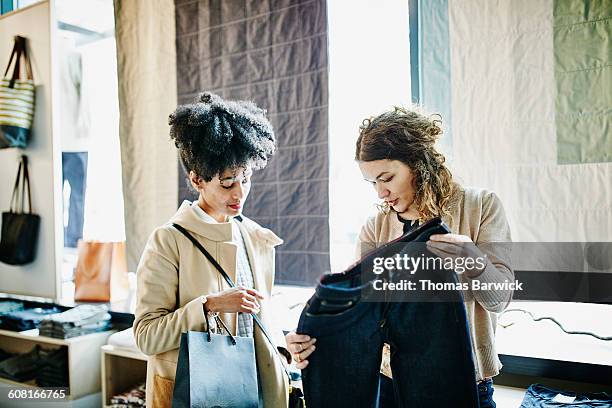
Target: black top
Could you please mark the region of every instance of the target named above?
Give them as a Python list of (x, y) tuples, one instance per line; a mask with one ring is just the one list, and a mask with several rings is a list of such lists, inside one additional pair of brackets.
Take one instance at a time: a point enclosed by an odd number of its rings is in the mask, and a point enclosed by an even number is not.
[(418, 220), (407, 220), (400, 217), (399, 212), (397, 215), (398, 220), (403, 223), (403, 233), (404, 235), (416, 229), (419, 225), (419, 224)]

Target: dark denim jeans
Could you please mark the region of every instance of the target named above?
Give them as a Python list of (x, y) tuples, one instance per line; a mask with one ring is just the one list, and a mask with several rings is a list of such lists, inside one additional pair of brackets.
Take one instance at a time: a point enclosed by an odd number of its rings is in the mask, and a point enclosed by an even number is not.
[(394, 393), (393, 381), (388, 377), (380, 373), (379, 378), (378, 408), (396, 408)]
[[(442, 301), (379, 302), (367, 301), (371, 281), (361, 285), (360, 271), (354, 270), (347, 273), (324, 275), (301, 315), (297, 331), (317, 338), (316, 350), (309, 358), (309, 365), (301, 372), (307, 406), (319, 408), (330, 407), (377, 407), (380, 399), (379, 374), (383, 344), (388, 343), (391, 348), (391, 366), (396, 407), (436, 408), (440, 407), (469, 408), (478, 407), (478, 397), (468, 324), (461, 291), (446, 293)], [(458, 282), (454, 271), (436, 271), (428, 275), (433, 282)]]
[(62, 183), (67, 180), (71, 190), (69, 202), (69, 210), (68, 223), (64, 230), (64, 246), (76, 248), (78, 241), (83, 236), (84, 214), (84, 208), (86, 187), (88, 152), (62, 152)]
[[(521, 405), (520, 408), (555, 408), (559, 407), (578, 408), (612, 407), (612, 395), (605, 393), (577, 393), (550, 389), (540, 384), (533, 384), (528, 389)], [(554, 401), (555, 397), (559, 398), (558, 394), (576, 398), (571, 402), (562, 402), (563, 400)]]
[(490, 379), (488, 379), (483, 381), (478, 384), (478, 389), (480, 408), (496, 408), (496, 404), (493, 399), (493, 395), (494, 391), (493, 386), (493, 381)]

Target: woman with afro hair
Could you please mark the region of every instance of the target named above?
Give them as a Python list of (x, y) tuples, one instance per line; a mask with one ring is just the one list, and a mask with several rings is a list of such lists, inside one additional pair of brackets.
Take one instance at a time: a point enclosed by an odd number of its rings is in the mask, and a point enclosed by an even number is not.
[[(148, 240), (137, 270), (137, 302), (133, 329), (138, 348), (149, 357), (147, 369), (147, 406), (168, 408), (171, 404), (181, 333), (188, 331), (206, 331), (208, 319), (214, 331), (214, 314), (218, 316), (233, 335), (252, 337), (255, 345), (260, 401), (266, 407), (287, 407), (288, 381), (275, 351), (252, 320), (256, 313), (270, 331), (270, 309), (268, 305), (274, 279), (275, 246), (283, 242), (274, 233), (240, 214), (250, 190), (252, 170), (264, 168), (275, 149), (275, 137), (264, 110), (247, 101), (225, 101), (212, 93), (201, 93), (193, 104), (179, 106), (169, 117), (170, 135), (177, 148), (191, 185), (198, 192), (198, 199), (193, 202), (185, 201), (167, 224), (157, 228)], [(219, 272), (173, 224), (177, 224), (187, 230), (220, 264), (237, 286), (230, 289)], [(280, 348), (285, 344), (282, 332), (272, 333)], [(202, 361), (203, 365), (214, 367), (214, 361)]]

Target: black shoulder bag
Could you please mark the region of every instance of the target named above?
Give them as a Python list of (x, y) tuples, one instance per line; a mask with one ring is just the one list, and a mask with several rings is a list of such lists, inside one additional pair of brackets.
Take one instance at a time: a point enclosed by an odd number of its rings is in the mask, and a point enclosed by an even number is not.
[[(40, 217), (32, 212), (31, 194), (28, 167), (28, 157), (22, 154), (12, 195), (9, 212), (2, 212), (2, 226), (0, 240), (0, 262), (12, 265), (23, 265), (34, 261), (39, 229)], [(28, 201), (28, 213), (25, 212), (25, 197), (27, 191)]]

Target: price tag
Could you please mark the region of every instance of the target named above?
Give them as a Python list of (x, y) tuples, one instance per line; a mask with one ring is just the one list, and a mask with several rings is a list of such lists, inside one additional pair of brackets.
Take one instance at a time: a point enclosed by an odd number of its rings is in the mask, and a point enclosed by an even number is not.
[(577, 398), (574, 396), (569, 396), (561, 394), (557, 394), (553, 399), (552, 401), (554, 402), (561, 403), (572, 403)]

